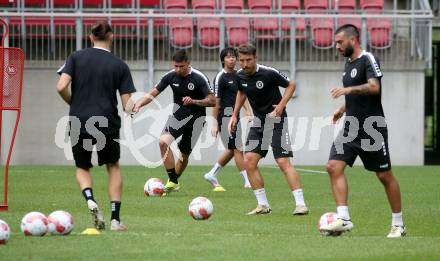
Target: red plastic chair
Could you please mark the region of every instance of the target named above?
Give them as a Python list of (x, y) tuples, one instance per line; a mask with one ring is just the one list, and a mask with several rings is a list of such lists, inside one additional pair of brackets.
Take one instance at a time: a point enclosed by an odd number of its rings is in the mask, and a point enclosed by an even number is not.
[[(229, 46), (238, 46), (244, 43), (248, 43), (250, 39), (249, 34), (250, 30), (250, 26), (249, 19), (245, 18), (226, 18), (225, 20), (226, 36), (227, 42)], [(242, 13), (242, 9), (244, 8), (244, 0), (229, 0), (225, 1), (225, 5), (224, 10), (226, 14), (238, 14)]]
[[(334, 22), (332, 18), (312, 18), (309, 20), (310, 26), (312, 47), (313, 45), (315, 48), (324, 49), (332, 48), (334, 43), (333, 40), (334, 26)], [(314, 14), (318, 14), (327, 13), (329, 6), (327, 0), (305, 0), (304, 5), (307, 13)]]
[[(277, 39), (278, 22), (278, 18), (254, 18), (252, 21), (253, 28), (255, 35), (255, 39)], [(248, 5), (251, 12), (255, 14), (270, 14), (272, 7), (272, 0), (249, 0)]]
[[(196, 19), (197, 32), (197, 36), (198, 40), (200, 46), (206, 48), (218, 48), (220, 44), (220, 18), (200, 17)], [(207, 14), (213, 13), (216, 6), (216, 0), (192, 0), (192, 6), (196, 13)]]
[[(333, 4), (334, 8), (338, 11), (339, 14), (355, 14), (356, 10), (356, 0), (334, 0)], [(357, 28), (360, 32), (362, 26), (362, 22), (361, 18), (338, 18), (337, 21), (337, 26), (339, 27), (347, 24), (351, 24), (357, 27)]]
[(384, 9), (384, 0), (360, 0), (360, 3), (361, 9), (368, 11), (366, 10), (373, 11), (380, 11)]
[[(298, 12), (301, 8), (300, 4), (300, 0), (282, 0), (281, 5), (281, 9), (283, 14), (293, 13)], [(295, 20), (296, 38), (299, 39), (305, 39), (306, 22), (304, 18), (296, 18)], [(288, 39), (289, 37), (290, 39), (290, 22), (291, 22), (289, 18), (282, 18), (281, 28), (284, 32), (284, 38)]]
[[(193, 41), (193, 23), (192, 18), (184, 18), (179, 17), (175, 18), (169, 18), (166, 22), (168, 26), (168, 33), (170, 45), (177, 48), (191, 48)], [(188, 8), (188, 4), (186, 0), (164, 0), (163, 6), (168, 13), (181, 14), (185, 13), (187, 8)]]

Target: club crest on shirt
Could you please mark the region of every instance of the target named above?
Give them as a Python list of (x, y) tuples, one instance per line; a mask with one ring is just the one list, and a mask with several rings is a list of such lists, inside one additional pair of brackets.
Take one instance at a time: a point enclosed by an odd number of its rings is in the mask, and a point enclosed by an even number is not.
[(357, 74), (357, 70), (358, 69), (354, 68), (352, 69), (350, 74), (351, 78), (355, 78)]
[(189, 91), (190, 90), (194, 90), (194, 86), (195, 87), (193, 83), (189, 83), (187, 87)]
[(256, 82), (256, 86), (258, 89), (262, 89), (264, 86), (263, 82), (262, 81), (258, 81)]

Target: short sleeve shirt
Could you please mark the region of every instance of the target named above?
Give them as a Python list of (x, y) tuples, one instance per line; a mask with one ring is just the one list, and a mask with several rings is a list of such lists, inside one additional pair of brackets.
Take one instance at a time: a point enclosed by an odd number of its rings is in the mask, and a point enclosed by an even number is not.
[(197, 117), (206, 115), (206, 108), (204, 107), (193, 105), (183, 105), (182, 98), (188, 96), (193, 99), (197, 100), (206, 98), (208, 95), (212, 94), (212, 92), (208, 78), (201, 72), (195, 68), (191, 68), (190, 73), (184, 77), (177, 75), (174, 70), (172, 70), (165, 74), (156, 86), (156, 88), (160, 93), (168, 87), (172, 87), (174, 104), (177, 108), (174, 111), (174, 115), (176, 119), (181, 120), (189, 116)]
[(102, 133), (118, 133), (121, 126), (121, 120), (118, 114), (117, 103), (117, 91), (121, 95), (136, 92), (136, 91), (129, 68), (122, 60), (114, 55), (110, 51), (100, 48), (87, 48), (73, 53), (68, 57), (64, 65), (57, 71), (60, 74), (65, 73), (72, 77), (71, 88), (71, 102), (69, 115), (79, 118), (81, 122), (81, 128), (80, 132), (86, 133), (85, 124), (92, 116), (102, 116), (106, 118), (108, 123), (108, 127), (98, 127), (96, 123), (95, 125)]
[[(286, 88), (289, 84), (289, 78), (278, 70), (273, 68), (258, 64), (254, 75), (247, 75), (244, 70), (240, 70), (237, 72), (240, 82), (238, 86), (238, 90), (245, 92), (248, 99), (253, 110), (255, 117), (258, 117), (264, 123), (266, 116), (274, 110), (274, 105), (277, 105), (281, 101), (282, 97), (279, 87)], [(281, 116), (283, 118), (287, 116), (286, 110), (284, 110)]]
[(230, 73), (226, 72), (225, 70), (221, 70), (214, 79), (214, 93), (216, 97), (220, 99), (220, 111), (224, 111), (224, 108), (231, 107), (233, 108), (235, 104), (238, 87), (239, 83), (239, 79), (235, 71)]

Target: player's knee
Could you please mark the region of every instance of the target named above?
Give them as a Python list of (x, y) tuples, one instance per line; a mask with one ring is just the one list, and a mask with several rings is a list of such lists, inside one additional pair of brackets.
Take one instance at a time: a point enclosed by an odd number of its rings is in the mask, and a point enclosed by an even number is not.
[(336, 164), (330, 161), (329, 161), (326, 166), (326, 169), (327, 171), (330, 175), (337, 172), (337, 168)]
[(159, 145), (162, 150), (166, 150), (167, 149), (169, 145), (168, 144), (167, 139), (161, 137), (159, 141)]

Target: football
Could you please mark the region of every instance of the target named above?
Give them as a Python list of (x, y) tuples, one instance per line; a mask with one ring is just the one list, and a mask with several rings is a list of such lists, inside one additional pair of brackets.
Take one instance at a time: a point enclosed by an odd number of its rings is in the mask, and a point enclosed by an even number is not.
[(0, 221), (0, 244), (6, 244), (8, 242), (10, 235), (10, 228), (8, 224), (5, 221), (1, 220)]
[(321, 235), (324, 236), (339, 236), (343, 233), (339, 231), (332, 231), (334, 232), (329, 231), (325, 231), (321, 229), (321, 228), (330, 224), (334, 222), (338, 217), (337, 213), (331, 212), (326, 212), (328, 213), (324, 213), (320, 218), (318, 225), (318, 229)]
[(27, 236), (43, 236), (46, 234), (47, 230), (48, 221), (45, 215), (39, 212), (30, 212), (24, 216), (21, 222), (21, 231)]
[(208, 198), (200, 196), (201, 197), (197, 197), (192, 200), (189, 206), (189, 213), (193, 219), (198, 220), (205, 220), (209, 218), (212, 214), (214, 209), (212, 203)]
[(163, 193), (164, 195), (165, 190), (164, 186), (160, 178), (151, 178), (149, 179), (148, 179), (144, 186), (144, 191), (145, 195), (150, 196), (162, 196)]
[(62, 210), (58, 210), (51, 213), (48, 217), (48, 232), (52, 234), (53, 235), (68, 235), (73, 230), (74, 226), (74, 220), (71, 214), (67, 212)]

